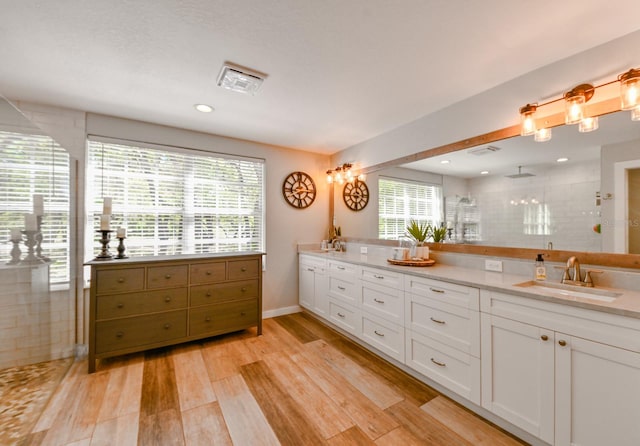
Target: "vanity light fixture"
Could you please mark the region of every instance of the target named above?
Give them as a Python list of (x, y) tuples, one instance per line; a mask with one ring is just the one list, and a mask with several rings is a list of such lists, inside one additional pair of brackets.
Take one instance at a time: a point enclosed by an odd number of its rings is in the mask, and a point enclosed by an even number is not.
[(564, 97), (565, 101), (565, 123), (567, 125), (580, 123), (585, 117), (585, 105), (593, 96), (595, 89), (591, 84), (582, 84), (565, 93)]
[(593, 131), (598, 129), (599, 125), (598, 121), (598, 117), (597, 116), (595, 117), (587, 117), (582, 119), (579, 124), (579, 132), (584, 133)]
[(365, 175), (361, 173), (360, 175), (355, 176), (351, 169), (352, 169), (352, 163), (345, 163), (332, 170), (330, 169), (326, 171), (327, 178), (327, 183), (331, 184), (333, 183), (344, 184), (345, 182), (352, 183), (356, 180), (363, 181), (365, 180)]
[(550, 128), (543, 128), (536, 130), (534, 134), (534, 140), (537, 142), (545, 142), (550, 140), (552, 136), (552, 129)]
[(535, 113), (537, 109), (537, 105), (533, 104), (528, 104), (521, 108), (520, 107), (521, 123), (521, 136), (526, 136), (533, 135), (536, 131)]
[(618, 76), (620, 84), (621, 110), (632, 110), (640, 106), (640, 69), (633, 69), (633, 68)]

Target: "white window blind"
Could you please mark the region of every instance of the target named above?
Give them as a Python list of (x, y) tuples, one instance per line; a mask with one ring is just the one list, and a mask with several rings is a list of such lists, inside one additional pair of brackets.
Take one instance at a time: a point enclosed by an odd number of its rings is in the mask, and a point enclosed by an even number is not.
[[(87, 226), (87, 259), (95, 257), (100, 250), (97, 234), (104, 197), (113, 197), (112, 230), (122, 227), (127, 229), (126, 254), (130, 256), (249, 251), (260, 251), (264, 249), (264, 160), (233, 157), (219, 154), (173, 148), (153, 148), (145, 146), (107, 142), (91, 138), (88, 145), (87, 188), (88, 217)], [(112, 253), (116, 253), (117, 241), (110, 244)]]
[(442, 189), (440, 185), (403, 180), (381, 176), (378, 181), (379, 193), (379, 238), (386, 239), (396, 239), (406, 234), (406, 229), (411, 219), (421, 222), (425, 222), (439, 226), (443, 218)]
[[(50, 269), (50, 283), (69, 282), (69, 204), (70, 184), (69, 157), (65, 150), (50, 137), (43, 135), (0, 130), (0, 241), (0, 258), (5, 262), (11, 258), (10, 254), (13, 244), (8, 242), (11, 228), (25, 229), (24, 214), (33, 213), (33, 194), (42, 194), (44, 199), (44, 211), (41, 228), (42, 235), (41, 254), (51, 260)], [(27, 256), (27, 247), (21, 242), (22, 260)]]

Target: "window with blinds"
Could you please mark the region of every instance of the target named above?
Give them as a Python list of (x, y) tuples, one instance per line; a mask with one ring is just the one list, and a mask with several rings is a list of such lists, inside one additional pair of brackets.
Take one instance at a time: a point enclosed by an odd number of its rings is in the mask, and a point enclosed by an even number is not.
[[(69, 281), (69, 216), (70, 178), (69, 155), (51, 138), (44, 135), (0, 130), (0, 241), (0, 257), (5, 262), (11, 259), (11, 251), (13, 244), (9, 242), (11, 228), (25, 229), (24, 215), (33, 213), (33, 194), (42, 194), (44, 201), (44, 213), (41, 226), (42, 240), (40, 247), (42, 257), (50, 258), (50, 283), (63, 283)], [(27, 247), (21, 242), (22, 260), (27, 256)]]
[(379, 193), (379, 238), (386, 239), (396, 239), (406, 234), (406, 229), (409, 223), (413, 219), (419, 222), (425, 222), (439, 226), (443, 217), (443, 208), (442, 189), (440, 185), (403, 180), (381, 176), (378, 181)]
[[(99, 228), (104, 196), (113, 199), (111, 229), (126, 228), (126, 254), (131, 256), (250, 251), (264, 250), (264, 160), (236, 157), (199, 151), (137, 144), (132, 145), (91, 137), (88, 144), (87, 183), (87, 260), (95, 257), (101, 249), (96, 232)], [(111, 242), (111, 249), (114, 254), (116, 244)]]

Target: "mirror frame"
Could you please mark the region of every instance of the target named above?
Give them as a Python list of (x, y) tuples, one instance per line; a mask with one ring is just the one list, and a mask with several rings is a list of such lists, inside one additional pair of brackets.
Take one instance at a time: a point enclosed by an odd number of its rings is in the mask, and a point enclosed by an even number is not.
[[(597, 265), (621, 268), (640, 269), (640, 254), (626, 254), (595, 252), (588, 252), (491, 246), (486, 245), (435, 243), (428, 243), (430, 249), (437, 251), (532, 260), (538, 253), (542, 253), (547, 261), (562, 263), (575, 254), (583, 264)], [(364, 168), (362, 172), (366, 174), (383, 169), (461, 150), (506, 139), (520, 135), (520, 125), (515, 125), (433, 148)], [(591, 116), (600, 116), (621, 111), (619, 97), (588, 105), (588, 111)], [(557, 113), (537, 120), (538, 127), (556, 127), (564, 124), (564, 113)], [(396, 241), (377, 239), (361, 239), (351, 238), (351, 241), (364, 242), (373, 242), (391, 245), (396, 245)], [(334, 212), (333, 202), (334, 198), (333, 193), (330, 202), (330, 220), (333, 216)]]

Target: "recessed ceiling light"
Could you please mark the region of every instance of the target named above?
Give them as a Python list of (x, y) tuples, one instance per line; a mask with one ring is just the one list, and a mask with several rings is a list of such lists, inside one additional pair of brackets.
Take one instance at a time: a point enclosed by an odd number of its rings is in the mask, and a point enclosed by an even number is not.
[(562, 158), (558, 158), (557, 161), (558, 163), (562, 163), (567, 161), (570, 159), (566, 157), (560, 157)]
[(449, 164), (450, 162), (450, 160), (443, 160), (439, 163), (444, 164)]
[(206, 104), (195, 104), (194, 106), (197, 111), (204, 113), (209, 113), (213, 111), (214, 110), (213, 107), (210, 106)]
[(217, 85), (229, 90), (241, 93), (253, 95), (258, 91), (267, 75), (254, 70), (227, 62), (224, 62), (217, 80)]
[(488, 171), (484, 170), (486, 171), (481, 171), (480, 174), (483, 175), (488, 175), (489, 173), (489, 171)]

